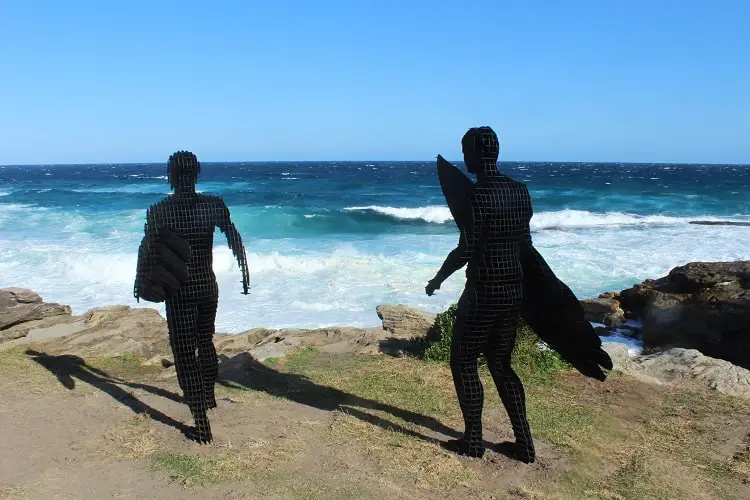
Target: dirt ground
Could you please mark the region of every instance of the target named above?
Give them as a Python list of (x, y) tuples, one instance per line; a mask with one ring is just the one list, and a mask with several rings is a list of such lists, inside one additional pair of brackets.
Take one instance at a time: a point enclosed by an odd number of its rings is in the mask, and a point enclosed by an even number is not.
[[(175, 499), (195, 498), (344, 499), (418, 498), (535, 499), (559, 498), (646, 499), (750, 499), (750, 409), (745, 401), (713, 394), (648, 386), (623, 376), (613, 376), (602, 385), (571, 373), (559, 373), (551, 380), (527, 380), (529, 416), (537, 444), (538, 462), (528, 467), (491, 451), (482, 459), (462, 459), (440, 449), (439, 442), (457, 435), (461, 422), (447, 367), (406, 358), (322, 354), (309, 349), (281, 360), (239, 362), (216, 390), (219, 407), (210, 414), (215, 443), (201, 446), (185, 440), (180, 429), (191, 420), (175, 381), (163, 367), (143, 367), (137, 358), (85, 360), (71, 356), (51, 356), (23, 347), (0, 352), (0, 498), (65, 499), (132, 498)], [(511, 438), (510, 425), (491, 383), (486, 383), (485, 438), (491, 445)]]

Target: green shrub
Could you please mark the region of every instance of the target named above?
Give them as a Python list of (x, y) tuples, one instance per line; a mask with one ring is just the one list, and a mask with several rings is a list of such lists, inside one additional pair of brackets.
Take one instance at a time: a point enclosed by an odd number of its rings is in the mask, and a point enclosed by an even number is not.
[(437, 331), (438, 338), (433, 342), (430, 343), (424, 352), (424, 359), (435, 362), (449, 362), (451, 341), (456, 316), (457, 304), (453, 304), (446, 310), (437, 314), (433, 328)]
[[(515, 371), (522, 377), (546, 376), (555, 371), (571, 368), (569, 364), (565, 361), (555, 352), (540, 344), (540, 339), (522, 319), (519, 324), (517, 336), (512, 357), (512, 365)], [(424, 352), (424, 359), (434, 362), (448, 363), (450, 358), (450, 349), (456, 314), (457, 304), (453, 304), (446, 310), (437, 315), (434, 328), (437, 332), (438, 338), (427, 346)], [(480, 358), (480, 364), (486, 364), (486, 360)]]

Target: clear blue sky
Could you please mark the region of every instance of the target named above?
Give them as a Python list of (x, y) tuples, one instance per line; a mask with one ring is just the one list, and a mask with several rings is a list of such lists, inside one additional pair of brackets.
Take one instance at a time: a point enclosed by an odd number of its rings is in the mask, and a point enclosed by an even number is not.
[(453, 0), (286, 0), (282, 1), (92, 0), (0, 0), (0, 164), (164, 161), (174, 149), (191, 149), (203, 160), (429, 160), (438, 153), (460, 159), (460, 137), (468, 127), (489, 124), (499, 133), (504, 160), (619, 161), (750, 163), (750, 1), (746, 0)]

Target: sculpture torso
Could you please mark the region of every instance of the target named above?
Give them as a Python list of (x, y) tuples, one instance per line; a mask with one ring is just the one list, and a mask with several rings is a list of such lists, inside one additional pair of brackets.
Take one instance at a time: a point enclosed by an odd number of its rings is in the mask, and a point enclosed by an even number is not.
[(472, 207), (482, 215), (474, 218), (474, 232), (477, 239), (472, 258), (467, 267), (467, 275), (476, 285), (489, 285), (503, 283), (520, 283), (523, 278), (520, 256), (520, 243), (529, 237), (529, 223), (533, 212), (529, 193), (525, 185), (506, 176), (499, 174), (481, 180), (477, 183), (473, 193)]
[(181, 234), (191, 247), (191, 254), (187, 264), (189, 277), (175, 297), (182, 296), (209, 296), (218, 294), (218, 287), (212, 266), (213, 260), (213, 238), (216, 227), (222, 227), (224, 222), (229, 220), (228, 210), (221, 197), (190, 192), (173, 194), (150, 207), (147, 213), (147, 226), (153, 223), (166, 226)]

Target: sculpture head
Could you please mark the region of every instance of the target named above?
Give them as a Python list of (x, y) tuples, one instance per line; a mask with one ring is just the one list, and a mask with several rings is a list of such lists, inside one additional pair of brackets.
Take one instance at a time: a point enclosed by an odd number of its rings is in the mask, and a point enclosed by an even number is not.
[(497, 161), (499, 154), (499, 143), (495, 132), (488, 126), (470, 128), (462, 138), (462, 149), (467, 170), (471, 173), (481, 176), (497, 174)]
[(188, 151), (177, 151), (169, 157), (168, 164), (168, 177), (170, 185), (175, 191), (182, 190), (194, 190), (200, 171), (200, 164), (194, 154)]

